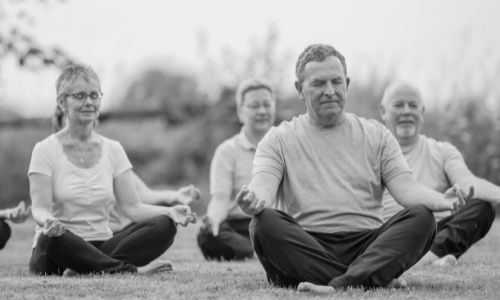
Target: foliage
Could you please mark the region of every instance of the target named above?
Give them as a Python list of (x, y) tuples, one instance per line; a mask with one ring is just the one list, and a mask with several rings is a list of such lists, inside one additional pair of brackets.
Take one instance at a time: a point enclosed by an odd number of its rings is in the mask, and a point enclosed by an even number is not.
[[(37, 69), (52, 65), (61, 68), (73, 61), (61, 48), (54, 46), (45, 46), (35, 38), (30, 31), (30, 27), (33, 27), (36, 22), (31, 10), (33, 2), (37, 2), (43, 5), (46, 5), (54, 1), (41, 0), (31, 1), (8, 1), (0, 2), (0, 63), (8, 57), (14, 58), (20, 67), (24, 67), (32, 69)], [(66, 0), (58, 0), (55, 2), (63, 2)]]

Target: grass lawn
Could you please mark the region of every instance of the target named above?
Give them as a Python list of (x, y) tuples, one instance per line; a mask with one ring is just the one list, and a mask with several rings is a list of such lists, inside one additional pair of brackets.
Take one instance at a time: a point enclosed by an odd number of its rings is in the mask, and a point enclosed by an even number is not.
[[(138, 298), (185, 299), (268, 299), (281, 298), (286, 299), (323, 298), (312, 294), (303, 294), (291, 289), (274, 288), (267, 283), (264, 272), (257, 259), (241, 262), (205, 262), (197, 246), (195, 239), (197, 225), (180, 229), (173, 246), (162, 257), (174, 261), (174, 271), (167, 273), (147, 276), (135, 275), (115, 275), (64, 277), (43, 277), (30, 274), (27, 266), (30, 255), (34, 224), (30, 219), (26, 224), (12, 225), (13, 235), (7, 246), (0, 252), (0, 299), (62, 299), (77, 298), (100, 299), (134, 299)], [(468, 251), (459, 261), (457, 266), (450, 268), (434, 269), (430, 267), (415, 268), (405, 273), (403, 277), (410, 287), (404, 290), (382, 289), (365, 291), (361, 289), (351, 289), (333, 294), (330, 298), (351, 299), (365, 298), (379, 299), (500, 299), (500, 222), (496, 221), (487, 236)]]

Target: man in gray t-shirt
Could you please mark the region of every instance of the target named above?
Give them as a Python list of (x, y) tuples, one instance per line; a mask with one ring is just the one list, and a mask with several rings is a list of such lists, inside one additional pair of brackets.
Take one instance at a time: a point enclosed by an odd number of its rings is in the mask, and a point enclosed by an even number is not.
[[(254, 249), (266, 272), (269, 281), (278, 286), (298, 286), (299, 290), (330, 291), (350, 286), (383, 287), (388, 285), (419, 260), (429, 248), (434, 238), (436, 227), (432, 211), (452, 210), (463, 204), (464, 192), (458, 187), (452, 188), (443, 195), (417, 183), (408, 168), (396, 140), (382, 124), (344, 112), (349, 82), (344, 57), (329, 45), (310, 45), (299, 56), (296, 67), (296, 87), (307, 108), (307, 112), (270, 130), (258, 145), (254, 161), (251, 184), (240, 191), (236, 198), (243, 211), (253, 216), (250, 231)], [(398, 203), (406, 208), (385, 223), (381, 219), (381, 200), (384, 188), (388, 188)]]

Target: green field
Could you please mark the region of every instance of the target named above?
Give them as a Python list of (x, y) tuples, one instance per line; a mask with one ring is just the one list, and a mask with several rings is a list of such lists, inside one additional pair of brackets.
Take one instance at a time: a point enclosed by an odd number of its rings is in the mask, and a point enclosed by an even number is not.
[[(27, 264), (30, 254), (34, 224), (30, 219), (27, 223), (13, 226), (13, 235), (7, 246), (0, 253), (1, 274), (0, 279), (0, 299), (71, 299), (76, 298), (99, 299), (222, 299), (302, 299), (314, 297), (322, 298), (326, 296), (298, 293), (292, 289), (274, 288), (267, 283), (263, 269), (256, 259), (243, 262), (205, 262), (195, 242), (197, 227), (180, 228), (173, 247), (162, 256), (174, 262), (174, 272), (152, 275), (118, 275), (59, 277), (45, 277), (35, 276), (29, 273)], [(361, 289), (352, 289), (330, 295), (330, 298), (349, 299), (494, 299), (500, 299), (500, 222), (496, 221), (486, 238), (475, 245), (460, 259), (457, 267), (437, 269), (429, 267), (414, 268), (403, 275), (410, 288), (404, 290), (382, 289), (365, 291)]]

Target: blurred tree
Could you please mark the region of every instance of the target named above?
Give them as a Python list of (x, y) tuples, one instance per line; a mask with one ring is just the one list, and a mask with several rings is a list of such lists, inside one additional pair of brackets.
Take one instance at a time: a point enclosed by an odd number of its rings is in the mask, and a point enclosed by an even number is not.
[(139, 75), (135, 81), (129, 86), (128, 90), (120, 104), (124, 110), (141, 111), (157, 111), (164, 115), (169, 124), (175, 124), (182, 123), (190, 119), (203, 114), (206, 106), (206, 97), (198, 91), (198, 84), (192, 77), (158, 69), (150, 69)]
[(51, 3), (61, 3), (67, 0), (33, 0), (29, 1), (13, 0), (2, 0), (0, 3), (0, 64), (6, 58), (11, 57), (15, 59), (20, 67), (33, 69), (37, 69), (52, 65), (60, 68), (73, 61), (61, 48), (54, 46), (43, 46), (32, 34), (29, 29), (34, 26), (36, 22), (31, 9), (37, 3), (44, 5)]
[(210, 43), (210, 37), (208, 33), (202, 30), (198, 34), (198, 53), (201, 64), (199, 71), (199, 82), (202, 84), (201, 89), (206, 92), (212, 102), (218, 101), (225, 90), (232, 89), (236, 89), (237, 85), (243, 80), (250, 77), (262, 77), (268, 79), (275, 87), (279, 94), (285, 90), (290, 90), (293, 86), (283, 74), (290, 66), (291, 56), (290, 52), (280, 47), (280, 36), (278, 28), (276, 24), (270, 23), (267, 28), (266, 32), (258, 38), (253, 38), (248, 41), (248, 46), (243, 50), (238, 50), (225, 45), (218, 49), (214, 49)]

